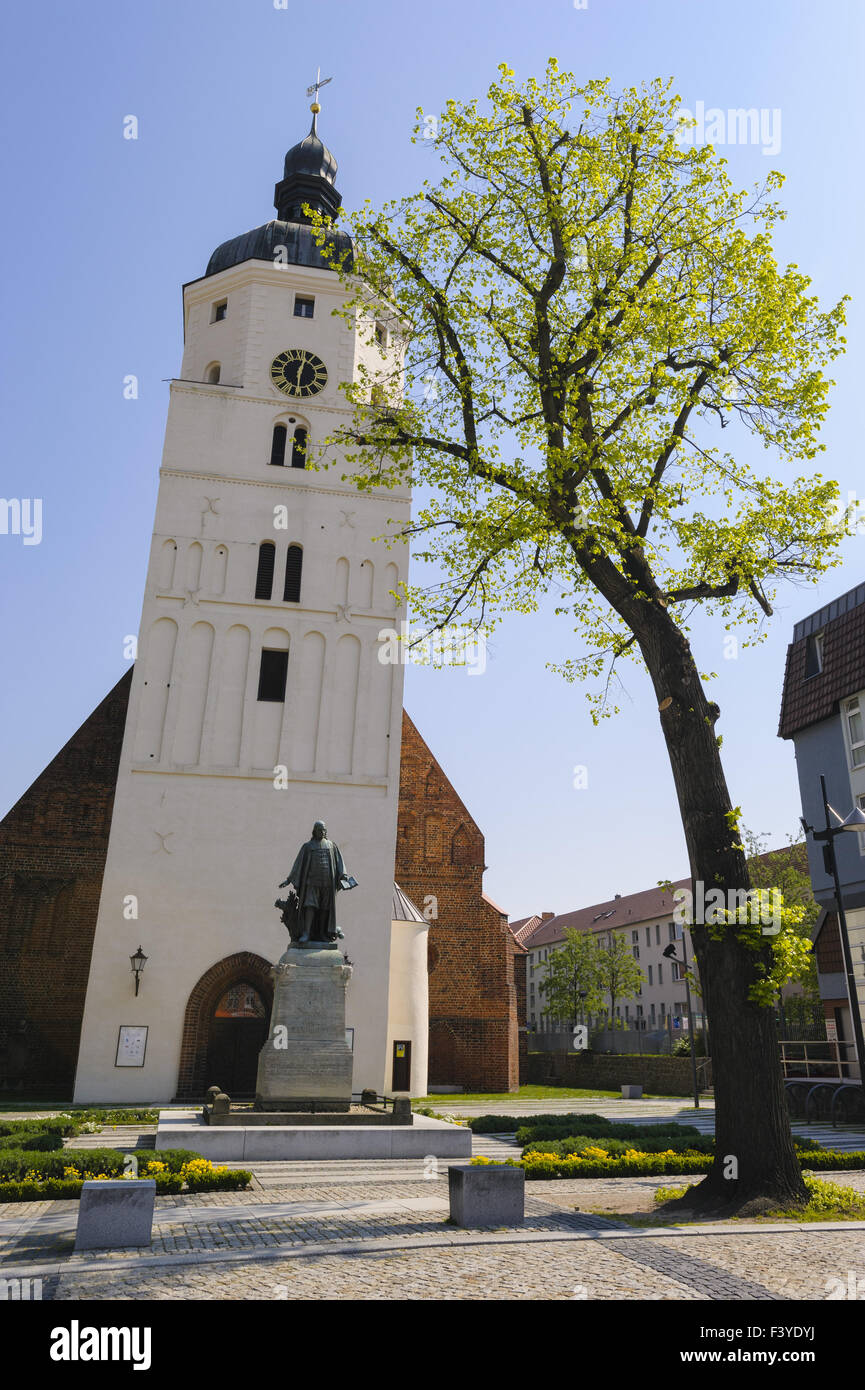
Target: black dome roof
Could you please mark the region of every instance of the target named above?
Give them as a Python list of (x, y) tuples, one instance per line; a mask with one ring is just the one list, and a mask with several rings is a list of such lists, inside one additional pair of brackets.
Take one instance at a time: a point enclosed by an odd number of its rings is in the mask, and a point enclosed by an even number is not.
[(317, 106), (313, 106), (312, 126), (308, 134), (285, 155), (283, 180), (275, 188), (274, 203), (278, 218), (225, 242), (215, 250), (209, 261), (205, 276), (210, 276), (249, 259), (308, 266), (324, 269), (337, 269), (339, 262), (350, 270), (353, 260), (351, 239), (348, 234), (334, 230), (328, 232), (326, 240), (327, 255), (323, 255), (313, 236), (309, 215), (303, 210), (307, 205), (328, 219), (335, 218), (342, 200), (334, 185), (338, 165), (334, 156), (317, 134)]
[(333, 185), (338, 168), (337, 160), (317, 135), (315, 119), (311, 130), (303, 140), (291, 148), (285, 156), (284, 171), (284, 178), (288, 179), (292, 174), (322, 177)]
[(352, 240), (347, 233), (335, 231), (327, 232), (326, 245), (329, 255), (325, 256), (316, 241), (309, 225), (281, 220), (273, 220), (261, 226), (225, 242), (216, 249), (209, 260), (205, 276), (210, 276), (250, 259), (265, 260), (271, 263), (293, 264), (334, 270), (345, 255), (344, 267), (351, 270), (353, 262)]

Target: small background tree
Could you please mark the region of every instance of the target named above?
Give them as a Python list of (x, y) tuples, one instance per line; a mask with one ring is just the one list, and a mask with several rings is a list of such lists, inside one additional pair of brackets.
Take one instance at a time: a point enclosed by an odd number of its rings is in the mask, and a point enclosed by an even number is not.
[(610, 997), (609, 1009), (611, 1021), (615, 1022), (617, 1002), (635, 998), (645, 981), (643, 974), (626, 939), (621, 933), (612, 932), (606, 945), (597, 945), (598, 977), (601, 987)]
[(544, 998), (544, 1012), (557, 1022), (573, 1026), (601, 1006), (603, 994), (597, 945), (591, 935), (571, 928), (565, 930), (563, 943), (552, 951), (546, 962), (546, 974), (539, 991)]

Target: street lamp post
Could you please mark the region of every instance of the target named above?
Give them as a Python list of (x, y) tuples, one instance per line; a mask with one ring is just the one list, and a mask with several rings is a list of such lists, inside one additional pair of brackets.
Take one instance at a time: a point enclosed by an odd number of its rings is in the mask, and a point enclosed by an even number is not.
[(686, 1003), (689, 1027), (689, 1044), (692, 1069), (692, 1078), (695, 1110), (700, 1108), (695, 1047), (694, 1022), (689, 983), (687, 973), (687, 957), (684, 930), (681, 939), (683, 955), (683, 960), (679, 962), (674, 942), (667, 946), (663, 953), (665, 957), (675, 960), (682, 966), (686, 992)]
[[(842, 898), (840, 879), (834, 842), (836, 836), (846, 832), (860, 833), (865, 830), (865, 813), (857, 807), (844, 820), (830, 807), (827, 799), (825, 777), (821, 774), (820, 781), (822, 798), (826, 825), (823, 830), (817, 830), (801, 819), (803, 830), (811, 833), (814, 840), (823, 843), (824, 867), (833, 880), (838, 919), (855, 1042), (860, 1084), (863, 1085), (863, 1068), (865, 1064), (865, 1041), (863, 1037), (863, 1028), (849, 939), (848, 926)], [(830, 811), (839, 823), (833, 826), (830, 819)]]

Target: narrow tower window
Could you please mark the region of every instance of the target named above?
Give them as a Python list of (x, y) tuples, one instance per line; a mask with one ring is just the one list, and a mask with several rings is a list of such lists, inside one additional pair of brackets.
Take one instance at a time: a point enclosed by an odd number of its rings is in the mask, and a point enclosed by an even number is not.
[(270, 463), (271, 466), (284, 466), (287, 437), (287, 427), (283, 424), (276, 424), (273, 429), (272, 444)]
[(261, 701), (284, 702), (285, 698), (287, 680), (288, 652), (283, 650), (262, 649), (257, 700)]
[(295, 430), (293, 437), (291, 463), (292, 468), (305, 468), (306, 464), (306, 455), (308, 435), (307, 429), (300, 427)]
[(299, 602), (300, 600), (303, 552), (301, 547), (295, 544), (288, 547), (286, 567), (284, 593), (283, 597), (285, 602)]
[(294, 316), (309, 318), (314, 318), (314, 298), (296, 295), (294, 305)]
[(272, 595), (275, 561), (275, 544), (270, 542), (263, 542), (259, 548), (258, 565), (255, 592), (255, 599), (270, 599)]
[(205, 379), (208, 384), (218, 384), (220, 380), (221, 368), (219, 362), (211, 363), (207, 368), (205, 374)]
[(211, 322), (216, 322), (223, 321), (227, 316), (227, 300), (222, 300), (213, 304)]

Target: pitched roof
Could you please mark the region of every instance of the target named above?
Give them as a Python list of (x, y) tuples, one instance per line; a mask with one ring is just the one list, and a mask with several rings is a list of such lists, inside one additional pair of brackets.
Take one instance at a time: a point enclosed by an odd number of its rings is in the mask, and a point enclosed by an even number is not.
[[(656, 886), (630, 895), (620, 896), (606, 902), (558, 915), (545, 921), (524, 943), (533, 949), (562, 939), (566, 930), (593, 931), (634, 926), (652, 920), (670, 916), (675, 906), (670, 890)], [(682, 879), (673, 884), (673, 888), (690, 888), (690, 879)]]
[[(585, 932), (633, 927), (669, 918), (675, 907), (672, 892), (677, 889), (691, 889), (691, 878), (683, 878), (674, 882), (671, 889), (657, 886), (628, 895), (620, 895), (608, 901), (554, 916), (542, 922), (532, 930), (526, 930), (535, 918), (523, 919), (519, 941), (528, 948), (532, 949), (562, 940), (567, 928)], [(756, 860), (770, 860), (780, 856), (807, 872), (805, 844), (795, 844), (760, 854)], [(512, 930), (521, 924), (513, 923)]]
[[(865, 583), (860, 585), (795, 625), (792, 641), (788, 648), (778, 735), (786, 740), (802, 729), (832, 716), (840, 700), (865, 688)], [(809, 677), (805, 676), (809, 637), (823, 632), (821, 672)]]
[(521, 919), (509, 923), (509, 927), (516, 941), (520, 944), (524, 944), (541, 924), (543, 919), (540, 915), (536, 914), (530, 917)]
[(483, 901), (493, 908), (496, 911), (506, 918), (507, 914), (505, 910), (498, 905), (486, 892), (482, 892)]

